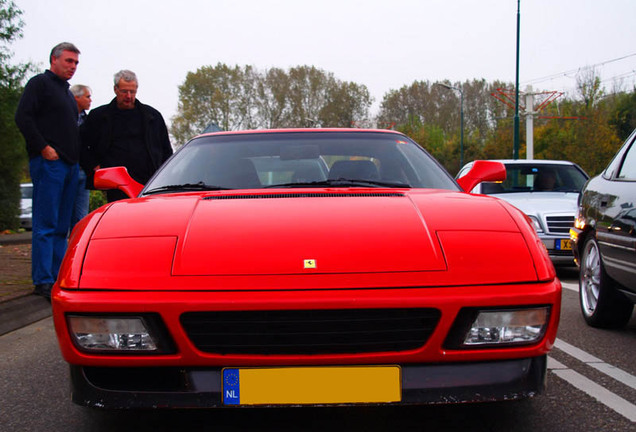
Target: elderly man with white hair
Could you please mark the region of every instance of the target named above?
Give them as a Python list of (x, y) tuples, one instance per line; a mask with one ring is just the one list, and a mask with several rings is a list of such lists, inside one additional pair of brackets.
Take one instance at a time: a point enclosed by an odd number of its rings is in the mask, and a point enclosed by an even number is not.
[[(115, 97), (109, 104), (98, 107), (92, 110), (81, 128), (81, 140), (83, 148), (82, 166), (89, 175), (99, 168), (125, 166), (132, 178), (141, 184), (145, 184), (155, 172), (173, 153), (166, 125), (162, 116), (157, 110), (148, 105), (141, 103), (136, 97), (139, 84), (135, 73), (128, 70), (121, 70), (114, 75), (114, 87)], [(117, 190), (107, 191), (108, 202), (126, 198), (124, 194)]]

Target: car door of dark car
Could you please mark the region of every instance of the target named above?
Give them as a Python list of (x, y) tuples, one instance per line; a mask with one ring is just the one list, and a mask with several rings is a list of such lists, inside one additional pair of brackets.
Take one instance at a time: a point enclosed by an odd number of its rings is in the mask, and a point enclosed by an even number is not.
[(632, 144), (624, 154), (620, 168), (608, 180), (604, 179), (598, 184), (599, 214), (597, 226), (597, 236), (606, 269), (612, 278), (631, 290), (636, 291), (636, 145)]

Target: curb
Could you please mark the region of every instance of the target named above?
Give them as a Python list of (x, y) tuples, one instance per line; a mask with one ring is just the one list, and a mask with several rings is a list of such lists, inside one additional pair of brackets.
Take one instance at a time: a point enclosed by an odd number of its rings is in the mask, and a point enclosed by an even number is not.
[(26, 244), (31, 243), (32, 237), (32, 233), (29, 231), (21, 233), (13, 234), (8, 234), (0, 235), (0, 245), (17, 244)]
[[(29, 294), (0, 303), (0, 336), (16, 330), (48, 317), (52, 315), (51, 304), (47, 300), (42, 297)], [(31, 232), (22, 232), (24, 233), (0, 235), (0, 246), (20, 244), (26, 244), (31, 242)]]
[(16, 330), (40, 320), (47, 318), (52, 315), (51, 304), (45, 299), (41, 297), (33, 295), (28, 295), (5, 302), (0, 303), (0, 336)]

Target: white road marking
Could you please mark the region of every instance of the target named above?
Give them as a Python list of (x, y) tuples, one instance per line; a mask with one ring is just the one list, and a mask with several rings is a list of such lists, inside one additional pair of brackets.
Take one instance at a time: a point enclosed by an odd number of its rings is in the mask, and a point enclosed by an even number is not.
[(627, 372), (615, 367), (592, 355), (558, 338), (555, 342), (555, 347), (560, 350), (582, 362), (613, 378), (614, 379), (636, 390), (636, 376), (632, 375)]
[(571, 290), (577, 292), (579, 291), (579, 287), (578, 283), (576, 283), (562, 282), (562, 287), (565, 289)]
[[(602, 403), (633, 422), (636, 422), (636, 405), (624, 399), (593, 381), (563, 364), (548, 356), (548, 369), (561, 378), (580, 390), (593, 397)], [(555, 344), (555, 348), (627, 386), (636, 389), (636, 377), (629, 373), (613, 366), (594, 356), (560, 339), (556, 339)], [(562, 287), (578, 293), (579, 289), (578, 283), (562, 282)]]
[(554, 374), (579, 389), (633, 422), (636, 422), (636, 406), (628, 401), (613, 393), (591, 380), (553, 359), (549, 357), (548, 366)]

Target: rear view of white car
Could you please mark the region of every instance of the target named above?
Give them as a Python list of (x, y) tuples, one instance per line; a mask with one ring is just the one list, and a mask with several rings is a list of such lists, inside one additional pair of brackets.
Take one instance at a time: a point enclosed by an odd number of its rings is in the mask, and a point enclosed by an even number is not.
[[(506, 166), (507, 178), (503, 183), (483, 182), (476, 186), (471, 192), (493, 195), (505, 200), (521, 210), (532, 220), (535, 229), (548, 250), (550, 258), (555, 265), (574, 265), (569, 229), (574, 225), (579, 193), (589, 177), (578, 165), (568, 161), (546, 160), (498, 160)], [(464, 176), (472, 166), (472, 161), (460, 170), (458, 177)]]

